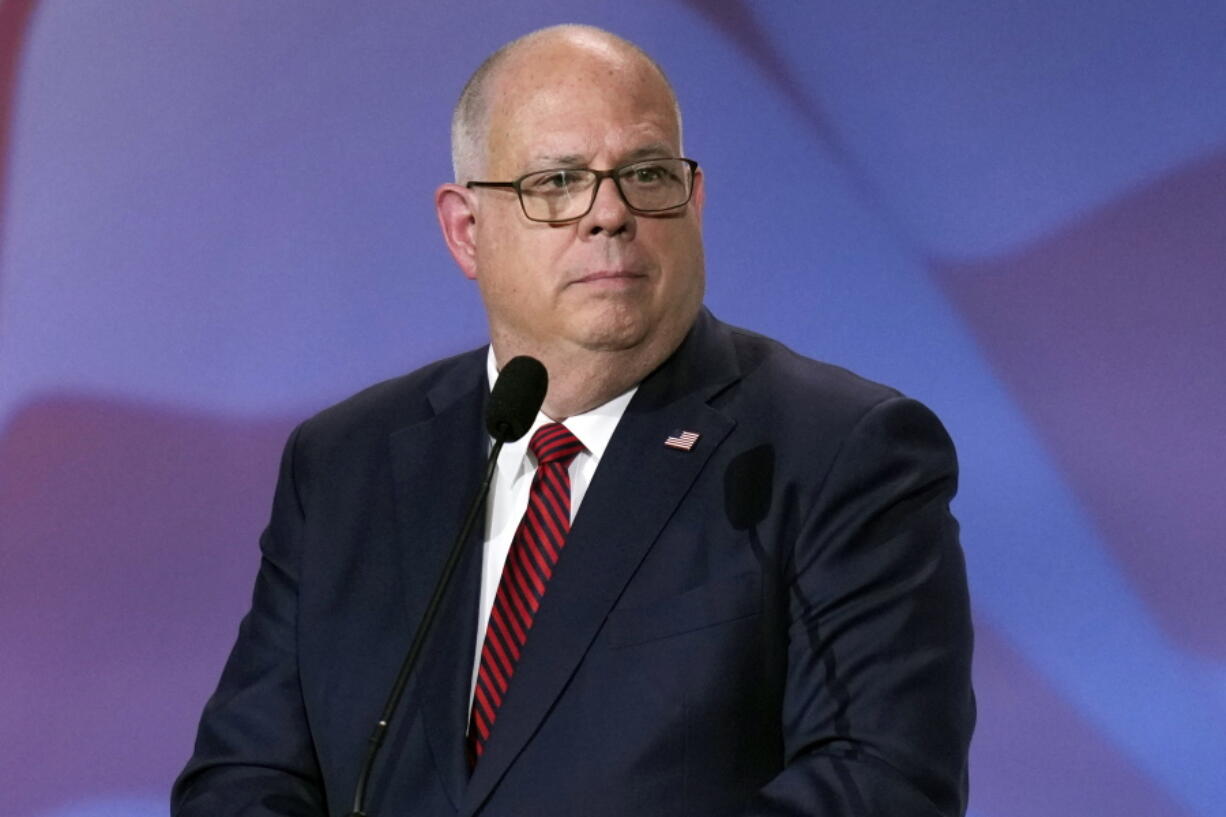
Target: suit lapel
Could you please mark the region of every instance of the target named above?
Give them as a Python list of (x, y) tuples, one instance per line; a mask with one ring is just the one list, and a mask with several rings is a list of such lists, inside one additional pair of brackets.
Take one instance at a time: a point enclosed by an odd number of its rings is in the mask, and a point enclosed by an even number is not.
[[(482, 417), (487, 394), (483, 352), (446, 377), (427, 395), (436, 414), (432, 418), (394, 433), (390, 439), (396, 480), (397, 516), (406, 562), (409, 638), (420, 621), (466, 511), (478, 487), (488, 452)], [(430, 750), (448, 796), (457, 805), (468, 777), (464, 751), (469, 686), (476, 633), (477, 596), (480, 579), (483, 526), (480, 515), (465, 545), (465, 551), (437, 615), (434, 632), (430, 635), (396, 718), (407, 718), (414, 707), (420, 708)]]
[[(583, 658), (625, 586), (711, 456), (735, 424), (707, 402), (738, 377), (730, 342), (721, 327), (705, 311), (682, 347), (641, 385), (611, 440), (574, 523), (482, 757), (464, 794), (459, 814), (470, 815), (480, 807), (540, 725)], [(663, 446), (665, 438), (678, 428), (699, 433), (699, 442), (688, 453)]]

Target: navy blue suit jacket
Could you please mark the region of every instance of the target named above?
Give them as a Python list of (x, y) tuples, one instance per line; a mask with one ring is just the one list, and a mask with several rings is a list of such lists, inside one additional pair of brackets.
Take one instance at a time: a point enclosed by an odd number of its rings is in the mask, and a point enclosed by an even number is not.
[[(938, 420), (920, 404), (842, 370), (801, 357), (770, 340), (726, 326), (704, 311), (678, 351), (642, 383), (609, 444), (574, 524), (482, 760), (470, 777), (463, 756), (475, 637), (481, 542), (476, 529), (374, 773), (369, 812), (377, 817), (771, 815), (920, 817), (964, 813), (974, 705), (970, 685), (971, 633), (963, 559), (948, 504), (957, 484), (954, 448)], [(194, 755), (174, 788), (176, 817), (252, 817), (345, 815), (369, 734), (478, 480), (488, 447), (482, 421), (488, 391), (483, 348), (373, 387), (301, 424), (286, 448), (253, 601), (216, 692), (205, 709)], [(687, 453), (662, 444), (676, 429), (698, 432), (698, 443)]]

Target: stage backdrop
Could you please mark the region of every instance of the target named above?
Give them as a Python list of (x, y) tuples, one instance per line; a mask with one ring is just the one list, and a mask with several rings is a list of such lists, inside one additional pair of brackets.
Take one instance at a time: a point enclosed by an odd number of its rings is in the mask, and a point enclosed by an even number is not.
[(980, 722), (971, 759), (975, 817), (1210, 817), (1224, 813), (1226, 744), (1226, 421), (1226, 6), (1219, 0), (1040, 0), (660, 2), (414, 3), (0, 0), (0, 799), (5, 817), (150, 817), (166, 813), (166, 789), (189, 753), (200, 708), (213, 686), (248, 599), (282, 442), (294, 423), (361, 386), (484, 342), (484, 323), (475, 288), (457, 273), (438, 236), (430, 195), (449, 175), (447, 126), (452, 102), (478, 59), (509, 38), (543, 25), (571, 20), (603, 25), (645, 46), (671, 74), (685, 110), (685, 148), (706, 170), (709, 305), (718, 316), (900, 388), (935, 407), (958, 443), (964, 474), (958, 501), (975, 607)]

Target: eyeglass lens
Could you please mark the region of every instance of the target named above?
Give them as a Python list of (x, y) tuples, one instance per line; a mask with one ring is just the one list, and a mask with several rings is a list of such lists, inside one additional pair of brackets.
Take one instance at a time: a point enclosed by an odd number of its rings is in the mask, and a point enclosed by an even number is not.
[[(525, 213), (529, 218), (545, 221), (562, 221), (580, 217), (589, 210), (595, 199), (597, 172), (587, 169), (553, 169), (530, 174), (520, 179), (519, 190)], [(647, 212), (668, 210), (684, 205), (689, 199), (692, 182), (692, 167), (683, 159), (653, 159), (626, 165), (616, 169), (613, 176), (627, 203), (633, 209)]]

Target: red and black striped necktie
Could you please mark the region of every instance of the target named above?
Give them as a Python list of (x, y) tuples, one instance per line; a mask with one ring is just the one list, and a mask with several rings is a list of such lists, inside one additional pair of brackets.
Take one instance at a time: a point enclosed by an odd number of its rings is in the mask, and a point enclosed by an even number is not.
[(511, 543), (491, 611), (481, 654), (468, 731), (469, 761), (473, 766), (482, 754), (502, 702), (570, 527), (570, 483), (568, 466), (584, 446), (562, 424), (554, 423), (540, 427), (528, 445), (539, 463), (531, 485), (528, 507)]

